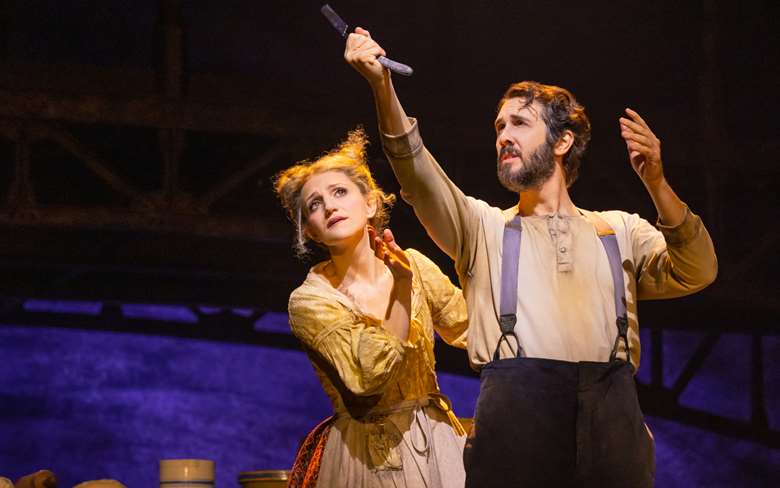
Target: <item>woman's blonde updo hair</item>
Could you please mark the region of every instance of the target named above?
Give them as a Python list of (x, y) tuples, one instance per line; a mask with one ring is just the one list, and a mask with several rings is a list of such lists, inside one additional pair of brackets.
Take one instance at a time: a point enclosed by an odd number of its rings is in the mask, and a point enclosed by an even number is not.
[(362, 194), (369, 199), (373, 199), (376, 206), (376, 214), (368, 221), (380, 234), (389, 219), (389, 209), (395, 201), (395, 196), (384, 192), (376, 183), (366, 162), (366, 147), (368, 141), (363, 129), (359, 127), (348, 133), (347, 139), (334, 149), (314, 161), (301, 161), (277, 174), (274, 181), (274, 188), (277, 195), (296, 229), (294, 248), (298, 257), (305, 257), (309, 252), (307, 245), (309, 239), (303, 230), (307, 217), (307, 211), (301, 196), (302, 188), (311, 176), (328, 171), (340, 171), (358, 186)]

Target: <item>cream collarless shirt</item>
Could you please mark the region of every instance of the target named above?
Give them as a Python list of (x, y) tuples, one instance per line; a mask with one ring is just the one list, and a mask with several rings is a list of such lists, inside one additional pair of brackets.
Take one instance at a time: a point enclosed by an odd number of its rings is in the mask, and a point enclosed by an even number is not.
[[(580, 209), (581, 216), (524, 217), (518, 276), (518, 306), (516, 332), (526, 356), (571, 361), (608, 361), (617, 333), (614, 291), (607, 256), (599, 240), (594, 221), (603, 220), (615, 233), (622, 261), (629, 326), (630, 361), (638, 369), (640, 358), (637, 300), (679, 297), (700, 290), (713, 281), (717, 273), (717, 261), (712, 242), (700, 218), (688, 210), (682, 223), (676, 227), (654, 226), (637, 215), (621, 211), (592, 212)], [(498, 322), (501, 278), (501, 260), (504, 224), (518, 213), (516, 207), (503, 210), (464, 194), (447, 176), (444, 170), (423, 145), (415, 119), (410, 119), (412, 126), (408, 133), (397, 136), (382, 135), (383, 147), (401, 186), (401, 195), (414, 209), (417, 216), (434, 242), (454, 260), (467, 305), (469, 318), (468, 351), (471, 364), (477, 369), (492, 360), (501, 334)], [(515, 356), (514, 346), (502, 341), (500, 358)], [(623, 347), (618, 357), (626, 358)]]

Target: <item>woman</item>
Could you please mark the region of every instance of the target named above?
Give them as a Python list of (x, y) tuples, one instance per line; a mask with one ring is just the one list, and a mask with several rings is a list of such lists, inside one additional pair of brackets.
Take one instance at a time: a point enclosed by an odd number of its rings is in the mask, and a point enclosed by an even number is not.
[(461, 293), (431, 260), (414, 250), (400, 250), (389, 230), (381, 231), (394, 196), (385, 194), (376, 184), (365, 162), (366, 135), (357, 129), (337, 149), (312, 162), (302, 162), (278, 174), (274, 188), (297, 229), (296, 248), (303, 255), (310, 240), (327, 250), (330, 258), (312, 267), (303, 284), (290, 295), (288, 312), (293, 333), (300, 339), (334, 408), (334, 416), (322, 423), (306, 438), (298, 453), (289, 486), (348, 487), (455, 487), (464, 485), (462, 452), (466, 434), (451, 409), (449, 400), (440, 393), (434, 372), (433, 329), (448, 343), (464, 349), (467, 324), (465, 303)]

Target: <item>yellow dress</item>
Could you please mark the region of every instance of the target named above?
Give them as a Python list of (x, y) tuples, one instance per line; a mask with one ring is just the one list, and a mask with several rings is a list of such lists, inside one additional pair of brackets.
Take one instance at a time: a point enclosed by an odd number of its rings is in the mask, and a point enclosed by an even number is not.
[(412, 290), (412, 310), (408, 339), (402, 341), (383, 328), (381, 320), (362, 312), (351, 299), (334, 288), (319, 272), (326, 262), (314, 266), (301, 286), (291, 293), (288, 310), (292, 331), (304, 346), (326, 393), (333, 404), (335, 417), (323, 455), (317, 487), (456, 487), (465, 485), (462, 454), (465, 437), (447, 399), (440, 393), (435, 373), (434, 330), (450, 345), (466, 348), (467, 312), (462, 294), (430, 259), (412, 249), (407, 249), (413, 271)]

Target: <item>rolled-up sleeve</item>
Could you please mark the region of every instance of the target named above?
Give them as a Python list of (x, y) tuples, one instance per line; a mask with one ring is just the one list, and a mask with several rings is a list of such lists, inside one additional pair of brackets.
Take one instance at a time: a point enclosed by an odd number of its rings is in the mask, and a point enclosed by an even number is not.
[(380, 323), (362, 319), (339, 303), (314, 294), (296, 292), (291, 295), (288, 307), (289, 319), (293, 333), (306, 347), (320, 356), (338, 376), (346, 388), (356, 395), (363, 396), (376, 394), (397, 375), (404, 356), (404, 348), (399, 339), (383, 328)]
[(631, 231), (638, 272), (637, 288), (638, 298), (646, 300), (684, 296), (701, 290), (714, 281), (717, 275), (718, 265), (713, 243), (700, 217), (692, 212), (686, 207), (685, 219), (679, 225), (672, 227), (658, 223), (656, 228), (637, 216), (632, 216)]

